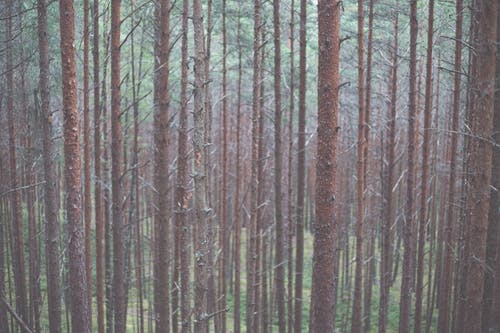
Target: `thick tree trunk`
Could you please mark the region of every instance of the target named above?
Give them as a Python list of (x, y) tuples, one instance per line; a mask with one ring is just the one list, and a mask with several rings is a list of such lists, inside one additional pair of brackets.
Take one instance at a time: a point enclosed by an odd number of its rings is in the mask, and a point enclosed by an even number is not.
[(490, 223), (497, 223), (496, 238), (496, 261), (494, 266), (495, 278), (493, 286), (493, 298), (489, 316), (490, 322), (486, 325), (494, 330), (500, 330), (500, 225), (497, 224), (500, 219), (500, 211), (496, 208), (500, 207), (500, 120), (500, 44), (498, 43), (500, 40), (500, 6), (497, 7), (497, 44), (496, 67), (495, 105), (494, 110), (493, 136), (492, 137), (493, 141), (496, 145), (493, 150), (492, 170), (491, 181), (491, 191), (489, 217)]
[(44, 191), (45, 215), (45, 245), (46, 267), (51, 269), (46, 269), (47, 279), (47, 300), (48, 304), (49, 326), (50, 332), (55, 333), (61, 333), (61, 292), (59, 278), (59, 232), (57, 190), (57, 170), (54, 163), (55, 155), (55, 146), (53, 141), (54, 133), (52, 113), (50, 106), (50, 92), (49, 81), (50, 77), (47, 11), (47, 0), (38, 0), (38, 27), (39, 59), (40, 75), (39, 79), (41, 102), (41, 110), (43, 121), (43, 155), (45, 182)]
[(493, 120), (496, 53), (497, 2), (481, 0), (477, 0), (474, 9), (474, 24), (478, 24), (478, 32), (474, 41), (479, 63), (474, 74), (475, 78), (472, 90), (474, 100), (471, 111), (471, 127), (470, 148), (468, 158), (467, 189), (468, 199), (466, 207), (466, 215), (470, 220), (469, 256), (464, 258), (468, 263), (468, 267), (465, 294), (465, 332), (480, 332), (482, 316), (482, 299), (484, 283), (484, 266), (486, 251), (486, 235), (488, 218), (492, 157), (492, 143), (483, 139), (491, 139)]
[(334, 216), (337, 140), (339, 128), (337, 127), (338, 111), (339, 61), (339, 52), (340, 2), (336, 0), (319, 0), (318, 5), (318, 23), (319, 31), (318, 40), (319, 52), (318, 75), (318, 138), (316, 186), (316, 218), (314, 228), (314, 245), (312, 283), (312, 332), (333, 332), (335, 318), (332, 317), (334, 302), (336, 272), (333, 265), (334, 261), (335, 251), (332, 245), (336, 243), (337, 233)]
[(154, 267), (155, 279), (154, 283), (155, 297), (155, 324), (157, 332), (168, 332), (170, 328), (169, 311), (169, 276), (168, 272), (169, 262), (169, 219), (168, 180), (169, 171), (168, 166), (168, 128), (169, 122), (168, 117), (170, 98), (168, 90), (169, 78), (169, 20), (170, 0), (157, 0), (155, 11), (156, 30), (155, 51), (155, 68), (154, 97), (155, 101), (154, 124), (154, 166), (155, 200), (156, 205), (154, 209), (155, 251), (155, 263)]
[(208, 205), (206, 186), (206, 151), (205, 147), (206, 141), (205, 133), (206, 113), (206, 92), (205, 88), (206, 80), (206, 57), (204, 31), (202, 17), (202, 6), (200, 0), (193, 0), (193, 17), (194, 39), (195, 54), (194, 75), (195, 76), (193, 113), (194, 127), (192, 141), (193, 145), (194, 165), (194, 210), (196, 227), (195, 244), (195, 302), (194, 313), (195, 323), (194, 328), (195, 332), (205, 332), (209, 326), (207, 291), (208, 291), (208, 272), (207, 268), (210, 259), (209, 252), (212, 245), (209, 241), (209, 217), (211, 210)]
[(61, 53), (64, 124), (64, 144), (65, 166), (66, 196), (66, 208), (68, 223), (69, 290), (71, 299), (70, 307), (71, 313), (71, 326), (73, 332), (91, 333), (90, 313), (88, 308), (87, 289), (85, 270), (84, 239), (83, 228), (81, 222), (81, 177), (80, 172), (81, 168), (77, 103), (76, 69), (74, 41), (74, 17), (73, 0), (60, 0)]

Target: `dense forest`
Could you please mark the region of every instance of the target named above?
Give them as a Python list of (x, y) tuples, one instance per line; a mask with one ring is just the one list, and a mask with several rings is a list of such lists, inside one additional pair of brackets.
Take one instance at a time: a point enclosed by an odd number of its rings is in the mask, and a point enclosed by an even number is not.
[(500, 333), (500, 11), (498, 0), (4, 0), (0, 2), (0, 333), (246, 332), (250, 333), (409, 332)]

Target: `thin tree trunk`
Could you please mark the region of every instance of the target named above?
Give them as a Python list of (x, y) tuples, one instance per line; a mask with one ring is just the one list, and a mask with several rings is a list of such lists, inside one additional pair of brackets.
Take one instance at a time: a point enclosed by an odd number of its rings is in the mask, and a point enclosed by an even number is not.
[(87, 297), (90, 319), (92, 321), (92, 267), (91, 234), (91, 187), (90, 170), (91, 166), (90, 153), (90, 117), (89, 96), (90, 92), (89, 85), (89, 0), (84, 0), (83, 4), (84, 18), (83, 42), (84, 46), (83, 55), (83, 140), (84, 149), (83, 153), (84, 167), (84, 187), (83, 185), (84, 196), (83, 200), (84, 206), (85, 243), (86, 272), (87, 288)]
[(94, 189), (95, 214), (96, 241), (96, 284), (97, 318), (97, 325), (98, 333), (104, 333), (104, 239), (104, 234), (105, 228), (104, 223), (103, 204), (102, 189), (101, 156), (101, 133), (100, 129), (101, 125), (100, 74), (99, 49), (99, 0), (94, 0), (93, 5), (93, 65), (94, 103), (94, 172), (95, 178)]
[(190, 282), (189, 277), (190, 273), (189, 269), (190, 265), (189, 250), (189, 224), (187, 218), (189, 199), (190, 194), (188, 188), (189, 184), (188, 175), (188, 163), (189, 159), (187, 146), (188, 144), (188, 112), (187, 107), (188, 99), (187, 95), (188, 73), (188, 26), (189, 4), (189, 0), (183, 0), (181, 50), (182, 55), (181, 66), (181, 88), (179, 122), (178, 147), (177, 176), (176, 192), (175, 193), (176, 227), (179, 231), (180, 241), (179, 239), (180, 257), (180, 279), (181, 293), (180, 297), (181, 309), (182, 333), (187, 333), (191, 332), (190, 306)]
[(111, 140), (112, 170), (111, 174), (112, 180), (112, 208), (113, 212), (112, 216), (113, 232), (113, 295), (114, 329), (114, 333), (124, 333), (126, 328), (125, 297), (124, 257), (123, 236), (124, 223), (123, 218), (122, 195), (123, 149), (123, 138), (121, 122), (120, 57), (120, 20), (121, 0), (112, 0), (111, 5)]
[(362, 286), (363, 278), (362, 274), (363, 262), (363, 225), (365, 214), (364, 198), (366, 169), (365, 168), (365, 145), (366, 141), (364, 100), (365, 96), (364, 87), (365, 82), (364, 77), (364, 44), (363, 37), (364, 19), (363, 0), (358, 0), (357, 26), (358, 30), (358, 131), (357, 154), (357, 204), (356, 227), (355, 271), (355, 280), (351, 322), (351, 332), (356, 333), (361, 333), (362, 329)]
[[(368, 32), (367, 51), (366, 79), (365, 96), (365, 120), (364, 118), (365, 126), (364, 166), (365, 186), (369, 186), (367, 182), (369, 175), (370, 168), (369, 163), (369, 152), (370, 130), (371, 96), (372, 70), (373, 36), (374, 0), (369, 0)], [(364, 309), (363, 328), (366, 333), (370, 331), (371, 323), (372, 284), (375, 272), (374, 248), (375, 244), (375, 236), (376, 232), (374, 218), (367, 221), (369, 226), (364, 230), (366, 230), (365, 234), (369, 236), (369, 244), (367, 244), (367, 255), (369, 259), (366, 266), (367, 276), (365, 280), (364, 301)], [(374, 203), (374, 198), (369, 197), (368, 201)]]
[(288, 150), (288, 174), (287, 178), (288, 190), (288, 202), (287, 251), (287, 265), (288, 269), (287, 292), (287, 330), (289, 333), (293, 333), (293, 314), (294, 316), (293, 307), (293, 247), (294, 227), (293, 194), (293, 149), (294, 135), (293, 128), (295, 105), (295, 19), (295, 0), (291, 0), (290, 9), (290, 35), (289, 39), (290, 49), (290, 98), (288, 126), (289, 139)]
[(255, 294), (254, 290), (258, 288), (256, 283), (257, 279), (257, 246), (258, 230), (257, 226), (258, 220), (258, 166), (259, 162), (258, 158), (259, 136), (259, 117), (260, 113), (259, 106), (259, 93), (261, 68), (260, 55), (261, 21), (260, 4), (260, 0), (255, 0), (254, 5), (253, 66), (252, 101), (252, 152), (251, 165), (250, 206), (251, 212), (250, 225), (247, 227), (249, 238), (247, 238), (248, 245), (247, 256), (247, 291), (246, 322), (247, 330), (257, 332), (258, 323), (255, 314), (257, 312)]
[(241, 153), (241, 96), (242, 74), (242, 56), (241, 33), (241, 8), (240, 6), (238, 12), (237, 35), (238, 59), (237, 99), (237, 112), (236, 135), (236, 180), (234, 206), (235, 231), (234, 242), (235, 273), (234, 278), (234, 333), (240, 333), (241, 329), (240, 309), (241, 299), (241, 232), (242, 226), (240, 206), (241, 169), (240, 165)]
[(334, 319), (331, 315), (334, 306), (335, 280), (337, 273), (333, 267), (335, 252), (333, 245), (336, 241), (336, 230), (335, 225), (332, 221), (334, 214), (336, 166), (337, 140), (339, 128), (337, 127), (338, 111), (339, 53), (340, 1), (320, 0), (318, 4), (318, 25), (319, 29), (318, 40), (319, 51), (318, 74), (318, 146), (316, 184), (316, 218), (314, 228), (314, 245), (312, 283), (312, 333), (332, 332), (334, 328)]
[(90, 316), (87, 298), (87, 287), (85, 271), (84, 238), (81, 222), (81, 178), (80, 173), (81, 167), (78, 125), (76, 70), (74, 40), (74, 17), (73, 0), (60, 0), (61, 53), (64, 126), (65, 180), (66, 184), (66, 208), (68, 223), (69, 290), (71, 297), (70, 309), (71, 313), (71, 327), (73, 332), (91, 333)]
[(226, 277), (227, 259), (229, 257), (228, 238), (227, 207), (227, 176), (228, 172), (227, 167), (228, 152), (227, 135), (227, 112), (228, 114), (227, 106), (228, 102), (227, 93), (227, 43), (226, 20), (226, 0), (222, 0), (222, 44), (223, 49), (222, 58), (222, 129), (223, 133), (222, 144), (222, 188), (220, 202), (221, 200), (220, 222), (219, 247), (221, 251), (219, 265), (219, 278), (220, 280), (219, 295), (220, 304), (218, 308), (220, 312), (220, 326), (221, 332), (226, 332), (226, 305), (227, 281)]
[(306, 153), (305, 149), (306, 135), (306, 63), (306, 39), (307, 5), (306, 0), (300, 0), (300, 16), (299, 39), (299, 93), (298, 126), (297, 180), (297, 193), (296, 216), (296, 265), (295, 278), (294, 331), (296, 333), (301, 332), (302, 328), (303, 279), (304, 243), (304, 222), (305, 188), (306, 175), (305, 172), (305, 163)]
[(420, 333), (422, 325), (422, 311), (424, 265), (424, 251), (426, 235), (427, 215), (427, 196), (428, 184), (430, 145), (430, 131), (432, 115), (432, 68), (434, 17), (434, 0), (430, 0), (429, 4), (427, 45), (426, 68), (425, 98), (423, 139), (422, 160), (422, 174), (420, 200), (421, 198), (420, 209), (418, 239), (417, 270), (416, 291), (414, 329), (415, 333)]
[(273, 0), (273, 7), (274, 39), (274, 99), (275, 103), (274, 118), (274, 156), (275, 162), (274, 179), (275, 213), (276, 232), (274, 274), (275, 279), (276, 297), (278, 316), (278, 327), (280, 333), (286, 333), (285, 300), (285, 278), (284, 247), (284, 225), (282, 207), (282, 146), (281, 129), (282, 125), (281, 94), (281, 53), (280, 10), (280, 0)]

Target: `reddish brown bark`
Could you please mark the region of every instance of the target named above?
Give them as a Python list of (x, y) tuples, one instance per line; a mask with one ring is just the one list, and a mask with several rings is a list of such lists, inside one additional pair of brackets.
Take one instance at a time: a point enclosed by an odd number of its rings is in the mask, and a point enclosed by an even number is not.
[(472, 90), (474, 101), (470, 114), (471, 120), (471, 127), (470, 148), (468, 158), (466, 215), (469, 219), (470, 229), (469, 240), (469, 254), (463, 259), (468, 261), (468, 267), (465, 294), (465, 332), (480, 332), (482, 317), (482, 299), (484, 283), (484, 266), (486, 251), (486, 236), (488, 217), (492, 159), (492, 143), (483, 139), (491, 138), (493, 121), (496, 53), (497, 2), (477, 0), (473, 11), (474, 23), (478, 25), (478, 32), (474, 41), (479, 63), (474, 74), (475, 78), (473, 82)]
[(337, 232), (334, 220), (334, 216), (337, 141), (339, 128), (337, 127), (338, 111), (339, 53), (340, 2), (336, 0), (319, 0), (318, 5), (318, 26), (319, 30), (318, 39), (319, 52), (318, 73), (318, 141), (316, 169), (316, 217), (314, 227), (314, 245), (312, 283), (312, 332), (332, 332), (334, 328), (334, 322), (333, 313), (336, 272), (333, 265), (335, 254), (332, 244), (336, 244)]
[(69, 291), (71, 299), (70, 309), (71, 313), (71, 326), (73, 332), (91, 333), (90, 316), (88, 307), (87, 294), (87, 287), (85, 271), (84, 240), (83, 227), (81, 223), (81, 179), (80, 172), (81, 168), (77, 102), (76, 71), (74, 39), (74, 17), (73, 0), (61, 0), (60, 5), (61, 52), (63, 105), (64, 119), (64, 145), (65, 167), (66, 197), (66, 211), (68, 222), (68, 231)]

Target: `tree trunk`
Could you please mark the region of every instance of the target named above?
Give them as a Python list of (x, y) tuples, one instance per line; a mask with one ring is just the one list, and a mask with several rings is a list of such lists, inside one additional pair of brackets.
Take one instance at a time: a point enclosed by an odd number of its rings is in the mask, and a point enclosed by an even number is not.
[(205, 63), (206, 57), (204, 31), (202, 17), (202, 6), (200, 0), (193, 0), (193, 17), (194, 39), (195, 54), (194, 75), (195, 76), (193, 113), (194, 127), (192, 141), (193, 145), (194, 165), (194, 208), (196, 228), (195, 243), (195, 304), (194, 313), (195, 323), (194, 328), (195, 332), (205, 332), (209, 326), (207, 293), (208, 287), (208, 270), (209, 252), (212, 245), (209, 241), (209, 216), (211, 212), (207, 199), (205, 161), (206, 163), (206, 151), (205, 147), (206, 141), (205, 133), (206, 113), (206, 93), (205, 86), (207, 77)]
[(281, 129), (282, 125), (281, 94), (281, 53), (280, 10), (280, 0), (273, 0), (273, 7), (274, 39), (274, 99), (275, 103), (274, 118), (274, 156), (275, 162), (274, 179), (275, 213), (276, 232), (275, 253), (275, 261), (274, 265), (275, 269), (275, 279), (276, 297), (278, 316), (278, 328), (280, 333), (286, 333), (285, 300), (285, 278), (284, 247), (284, 225), (282, 207), (282, 146)]
[(339, 61), (339, 52), (340, 2), (336, 0), (319, 0), (318, 5), (318, 25), (319, 29), (318, 40), (319, 51), (318, 74), (318, 138), (316, 186), (316, 218), (314, 228), (314, 245), (312, 283), (312, 323), (313, 327), (312, 332), (332, 332), (334, 328), (334, 319), (332, 315), (334, 300), (336, 272), (333, 265), (335, 253), (333, 245), (337, 237), (336, 227), (333, 221), (334, 214), (337, 141), (339, 128), (337, 127), (338, 111)]
[(306, 0), (300, 0), (300, 16), (299, 39), (299, 93), (298, 126), (297, 178), (297, 193), (296, 216), (296, 266), (295, 277), (294, 332), (301, 332), (302, 328), (302, 314), (303, 282), (304, 240), (304, 225), (305, 183), (306, 179), (305, 168), (306, 150), (305, 152), (306, 132), (306, 62), (306, 39), (307, 5)]
[(394, 222), (394, 201), (393, 194), (395, 162), (396, 115), (397, 84), (398, 70), (398, 44), (399, 22), (398, 4), (396, 3), (394, 25), (394, 39), (391, 74), (389, 82), (389, 89), (390, 99), (387, 120), (387, 128), (388, 132), (387, 137), (387, 164), (383, 171), (383, 218), (381, 222), (381, 252), (380, 275), (380, 289), (379, 308), (378, 315), (379, 319), (378, 324), (378, 333), (385, 333), (387, 328), (387, 322), (389, 299), (389, 294), (391, 283), (392, 257), (393, 245), (393, 233), (391, 229)]
[(76, 70), (74, 39), (74, 17), (73, 0), (60, 0), (61, 53), (64, 126), (65, 180), (66, 184), (66, 208), (68, 223), (69, 290), (71, 298), (70, 308), (71, 312), (71, 326), (73, 332), (91, 333), (90, 313), (88, 308), (87, 289), (85, 270), (84, 242), (83, 227), (81, 223), (81, 177), (80, 172), (81, 168), (77, 103)]
[(420, 200), (421, 198), (420, 209), (418, 239), (417, 270), (416, 291), (414, 329), (415, 333), (420, 333), (422, 325), (422, 309), (424, 265), (424, 251), (426, 236), (427, 212), (427, 194), (428, 186), (430, 138), (430, 131), (432, 115), (432, 68), (433, 40), (434, 0), (430, 0), (429, 4), (427, 45), (426, 68), (425, 98), (423, 139), (422, 160), (422, 174)]
[(415, 148), (414, 144), (415, 132), (415, 121), (417, 108), (416, 101), (417, 88), (416, 85), (416, 72), (417, 58), (416, 60), (418, 27), (417, 16), (417, 0), (410, 0), (410, 57), (409, 80), (409, 109), (408, 132), (408, 137), (407, 192), (407, 198), (405, 208), (405, 219), (403, 229), (404, 249), (401, 290), (399, 328), (399, 333), (409, 332), (410, 326), (411, 299), (412, 281), (413, 278), (412, 259), (414, 251), (412, 244), (414, 216), (414, 182)]
[(113, 289), (114, 333), (125, 333), (126, 324), (124, 278), (124, 259), (123, 236), (124, 223), (123, 218), (123, 211), (122, 185), (121, 181), (122, 177), (123, 161), (123, 138), (121, 122), (121, 93), (120, 86), (121, 82), (120, 75), (120, 20), (121, 0), (112, 0), (111, 7), (111, 141), (112, 169), (111, 173), (112, 181), (112, 208), (113, 212), (112, 216), (113, 232)]
[(187, 95), (188, 73), (188, 26), (189, 4), (189, 0), (183, 0), (181, 50), (182, 55), (181, 84), (181, 88), (179, 122), (178, 147), (177, 180), (175, 196), (176, 224), (180, 234), (179, 246), (180, 250), (180, 277), (181, 293), (180, 297), (181, 309), (182, 333), (187, 333), (191, 332), (190, 306), (190, 282), (189, 278), (190, 272), (189, 244), (190, 226), (187, 219), (190, 192), (188, 190), (189, 185), (188, 172), (188, 164), (189, 160), (188, 151), (188, 112), (187, 108), (188, 100)]
[(50, 109), (49, 64), (48, 26), (47, 19), (47, 0), (38, 0), (38, 26), (39, 60), (40, 74), (39, 79), (41, 103), (41, 111), (43, 119), (43, 157), (45, 181), (44, 192), (45, 214), (45, 246), (46, 266), (51, 268), (46, 270), (47, 278), (47, 294), (49, 326), (50, 332), (57, 333), (61, 333), (61, 292), (59, 278), (59, 232), (57, 192), (57, 170), (54, 163), (55, 155), (55, 146), (53, 141), (54, 131), (52, 120), (52, 113)]
[(241, 8), (239, 7), (238, 12), (237, 35), (238, 59), (237, 99), (237, 112), (236, 135), (236, 180), (234, 206), (235, 231), (234, 242), (234, 259), (235, 270), (234, 281), (234, 333), (241, 333), (240, 305), (241, 307), (241, 232), (242, 226), (240, 206), (241, 169), (240, 165), (241, 151), (241, 96), (242, 74), (242, 56), (241, 33)]
[(365, 216), (364, 194), (365, 190), (365, 178), (366, 174), (365, 163), (365, 145), (366, 141), (364, 100), (365, 96), (364, 89), (364, 56), (363, 25), (364, 19), (363, 0), (358, 0), (357, 26), (358, 30), (358, 131), (357, 154), (357, 204), (356, 227), (355, 271), (355, 280), (352, 310), (351, 332), (356, 333), (361, 333), (362, 329), (362, 284), (363, 278), (362, 274), (363, 262), (363, 224)]
[(474, 101), (471, 111), (471, 127), (470, 148), (468, 158), (467, 189), (468, 199), (466, 207), (466, 215), (470, 220), (469, 256), (464, 258), (469, 264), (467, 274), (465, 294), (466, 298), (465, 321), (465, 332), (480, 332), (482, 316), (482, 299), (484, 283), (484, 266), (486, 251), (486, 235), (488, 216), (492, 158), (492, 143), (483, 139), (491, 137), (493, 121), (496, 51), (497, 2), (477, 0), (474, 9), (474, 24), (478, 24), (478, 32), (474, 41), (479, 63), (474, 74), (475, 78), (472, 89)]

